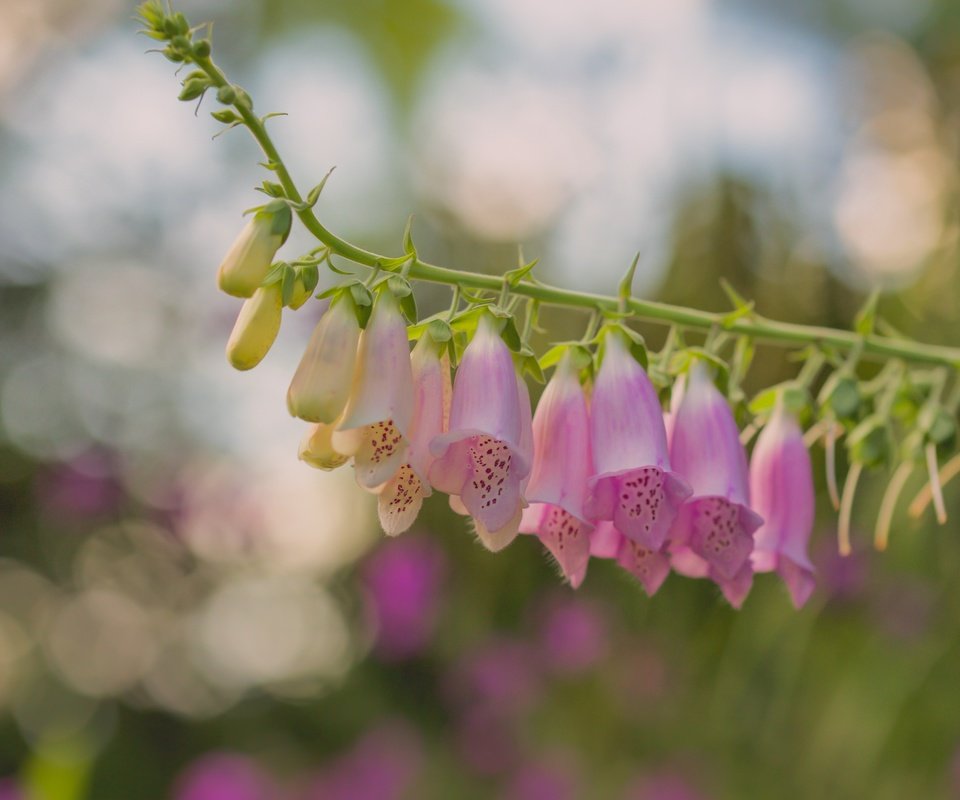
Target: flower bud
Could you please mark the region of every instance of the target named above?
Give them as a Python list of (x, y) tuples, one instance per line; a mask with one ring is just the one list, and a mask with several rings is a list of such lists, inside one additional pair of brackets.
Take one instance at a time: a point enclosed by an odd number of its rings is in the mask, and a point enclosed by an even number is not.
[(218, 273), (218, 287), (228, 294), (240, 297), (251, 297), (267, 276), (274, 256), (289, 234), (292, 218), (289, 206), (282, 202), (274, 202), (258, 211), (242, 230), (220, 265)]
[(227, 344), (226, 351), (228, 359), (232, 366), (239, 370), (247, 370), (256, 366), (268, 352), (276, 337), (280, 328), (282, 309), (281, 287), (278, 283), (256, 289), (252, 297), (245, 300)]
[(287, 404), (291, 415), (311, 422), (332, 423), (341, 415), (350, 394), (360, 331), (352, 299), (346, 294), (335, 299), (316, 326), (288, 389)]

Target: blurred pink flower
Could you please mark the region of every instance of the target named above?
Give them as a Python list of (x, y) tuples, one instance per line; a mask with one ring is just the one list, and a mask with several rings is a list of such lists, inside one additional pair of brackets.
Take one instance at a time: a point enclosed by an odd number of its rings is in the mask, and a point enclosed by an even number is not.
[(177, 779), (173, 795), (176, 800), (277, 800), (278, 789), (264, 771), (248, 756), (223, 752), (205, 755), (191, 764)]
[(558, 600), (549, 604), (545, 612), (540, 632), (541, 656), (545, 667), (558, 673), (575, 674), (585, 672), (593, 668), (607, 656), (609, 649), (609, 633), (605, 615), (597, 605), (586, 600), (569, 598)]
[(515, 726), (515, 721), (510, 715), (491, 707), (478, 704), (466, 710), (456, 722), (456, 747), (462, 762), (472, 771), (482, 775), (495, 775), (502, 774), (511, 768), (517, 761), (519, 748)]
[(477, 704), (510, 714), (523, 713), (538, 699), (542, 685), (539, 658), (535, 648), (526, 642), (503, 638), (489, 640), (457, 661), (449, 675), (448, 688), (453, 701), (462, 706)]
[(708, 800), (708, 796), (691, 784), (688, 779), (679, 774), (665, 772), (639, 779), (630, 785), (624, 795), (624, 800)]
[(363, 581), (368, 594), (368, 608), (375, 630), (377, 653), (387, 660), (402, 660), (417, 656), (429, 642), (436, 626), (446, 568), (443, 552), (434, 542), (422, 537), (410, 537), (386, 542), (375, 550), (363, 568)]
[(111, 459), (106, 453), (92, 451), (79, 456), (67, 463), (57, 464), (38, 474), (36, 482), (36, 489), (41, 508), (70, 517), (94, 517), (110, 513), (122, 503), (124, 496)]
[(19, 782), (14, 777), (8, 777), (4, 778), (0, 778), (0, 800), (28, 800), (27, 794), (20, 786)]

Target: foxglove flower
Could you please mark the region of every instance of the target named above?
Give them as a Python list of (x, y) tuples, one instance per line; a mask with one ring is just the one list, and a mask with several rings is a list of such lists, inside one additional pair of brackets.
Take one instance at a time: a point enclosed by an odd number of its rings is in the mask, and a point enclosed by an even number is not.
[(595, 473), (589, 480), (588, 517), (594, 520), (610, 520), (621, 534), (648, 550), (660, 551), (679, 508), (691, 491), (686, 482), (671, 469), (661, 408), (657, 395), (644, 370), (631, 354), (624, 334), (612, 330), (604, 337), (605, 354), (596, 379), (591, 402), (591, 436)]
[(375, 489), (393, 477), (407, 461), (407, 441), (413, 406), (413, 383), (406, 325), (397, 298), (386, 288), (378, 293), (368, 324), (360, 337), (358, 351), (349, 399), (332, 437), (333, 446), (339, 452), (353, 457), (357, 481), (364, 488)]
[(695, 361), (688, 376), (683, 397), (675, 414), (671, 445), (673, 467), (686, 478), (693, 490), (693, 496), (682, 505), (670, 533), (673, 568), (681, 573), (693, 577), (711, 577), (720, 585), (730, 603), (738, 607), (749, 590), (752, 579), (749, 557), (754, 545), (753, 534), (764, 520), (749, 507), (749, 490), (746, 454), (730, 407), (713, 383), (704, 365)]
[(433, 438), (446, 431), (451, 401), (450, 362), (445, 352), (441, 355), (439, 345), (426, 333), (418, 342), (411, 355), (414, 396), (413, 416), (410, 428), (407, 461), (395, 476), (382, 487), (378, 496), (378, 509), (381, 526), (388, 535), (394, 536), (408, 529), (418, 515), (423, 499), (433, 493), (429, 481), (429, 469), (435, 459), (428, 447)]
[(273, 344), (280, 329), (282, 310), (282, 296), (279, 282), (258, 289), (243, 303), (226, 347), (226, 352), (230, 365), (239, 370), (249, 370), (259, 364)]
[(287, 395), (288, 409), (291, 415), (307, 421), (331, 424), (339, 417), (349, 398), (360, 333), (354, 302), (346, 293), (335, 298), (318, 322), (290, 384)]
[(579, 586), (585, 575), (589, 558), (591, 526), (584, 511), (588, 478), (592, 473), (587, 402), (572, 355), (568, 352), (558, 366), (552, 379), (544, 391), (532, 421), (533, 447), (533, 463), (529, 483), (523, 495), (530, 504), (523, 512), (520, 530), (526, 533), (535, 533), (557, 561), (564, 575), (575, 589)]
[(755, 548), (751, 556), (753, 569), (757, 572), (776, 571), (787, 584), (794, 606), (799, 609), (806, 603), (814, 587), (813, 568), (806, 552), (814, 521), (814, 491), (811, 460), (803, 441), (803, 434), (795, 418), (780, 404), (758, 437), (750, 462), (750, 487), (753, 506), (765, 519), (755, 535)]
[(436, 459), (429, 472), (431, 484), (437, 489), (458, 498), (450, 504), (466, 510), (475, 521), (479, 538), (491, 550), (503, 549), (517, 535), (522, 507), (521, 484), (530, 471), (532, 436), (527, 432), (530, 410), (528, 398), (524, 409), (525, 385), (518, 378), (510, 352), (498, 334), (495, 318), (488, 314), (482, 314), (474, 337), (465, 351), (454, 381), (449, 431), (431, 440), (430, 450)]
[(289, 234), (292, 218), (290, 207), (285, 202), (277, 201), (261, 209), (247, 223), (230, 248), (219, 267), (217, 279), (219, 288), (228, 294), (240, 297), (251, 297), (261, 285), (270, 269), (274, 256)]

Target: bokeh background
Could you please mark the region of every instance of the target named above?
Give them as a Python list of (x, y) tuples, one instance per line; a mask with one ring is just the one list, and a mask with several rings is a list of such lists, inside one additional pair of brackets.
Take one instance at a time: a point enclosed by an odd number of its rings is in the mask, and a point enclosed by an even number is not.
[[(730, 610), (712, 584), (672, 577), (652, 601), (611, 562), (595, 563), (580, 591), (566, 589), (532, 536), (496, 557), (482, 550), (440, 498), (431, 499), (414, 530), (388, 543), (377, 530), (373, 501), (356, 488), (348, 471), (318, 474), (295, 459), (300, 426), (287, 416), (283, 393), (318, 311), (289, 313), (276, 348), (254, 373), (232, 373), (222, 353), (238, 304), (215, 291), (214, 270), (257, 196), (259, 154), (241, 129), (215, 139), (210, 105), (179, 104), (173, 67), (135, 35), (134, 4), (115, 0), (3, 0), (0, 30), (0, 768), (0, 797), (36, 800), (284, 800), (430, 798), (705, 800), (713, 798), (960, 798), (960, 502), (950, 486), (948, 526), (897, 516), (889, 552), (877, 556), (869, 545), (883, 474), (870, 477), (857, 499), (854, 556), (836, 556), (834, 515), (822, 495), (813, 549), (819, 589), (798, 614), (775, 576), (760, 576), (742, 612)], [(575, 0), (191, 0), (178, 5), (195, 22), (214, 20), (215, 56), (264, 111), (291, 112), (269, 124), (303, 188), (337, 165), (317, 210), (330, 227), (377, 250), (396, 251), (407, 214), (415, 211), (419, 252), (435, 262), (494, 272), (515, 266), (517, 243), (542, 260), (540, 278), (579, 288), (610, 292), (636, 249), (643, 253), (636, 287), (647, 296), (720, 310), (722, 275), (772, 317), (847, 326), (869, 288), (888, 288), (881, 310), (900, 331), (957, 345), (960, 317), (956, 201), (960, 87), (960, 5), (954, 0)], [(762, 348), (747, 384), (755, 390), (796, 370), (781, 351)], [(580, 335), (582, 317), (545, 313), (553, 339)], [(446, 306), (450, 291), (424, 286), (421, 310)], [(312, 245), (297, 229), (283, 252), (293, 257)], [(664, 331), (641, 326), (655, 346)]]

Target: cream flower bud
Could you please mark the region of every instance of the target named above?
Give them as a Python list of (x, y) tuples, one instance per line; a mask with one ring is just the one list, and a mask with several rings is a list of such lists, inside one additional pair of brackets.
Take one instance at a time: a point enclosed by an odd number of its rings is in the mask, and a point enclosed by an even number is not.
[(279, 201), (270, 204), (259, 211), (248, 222), (234, 242), (220, 265), (217, 278), (219, 288), (228, 294), (240, 297), (251, 297), (266, 277), (276, 252), (288, 236), (292, 220), (289, 206)]
[(349, 296), (342, 295), (335, 300), (321, 318), (313, 333), (288, 389), (287, 404), (291, 415), (311, 422), (332, 423), (341, 415), (350, 394), (360, 332), (353, 302)]
[(268, 286), (258, 288), (251, 297), (245, 300), (228, 341), (226, 349), (227, 358), (232, 366), (239, 370), (247, 370), (256, 366), (267, 353), (275, 340), (280, 327), (282, 310), (282, 302), (281, 287), (277, 282)]

